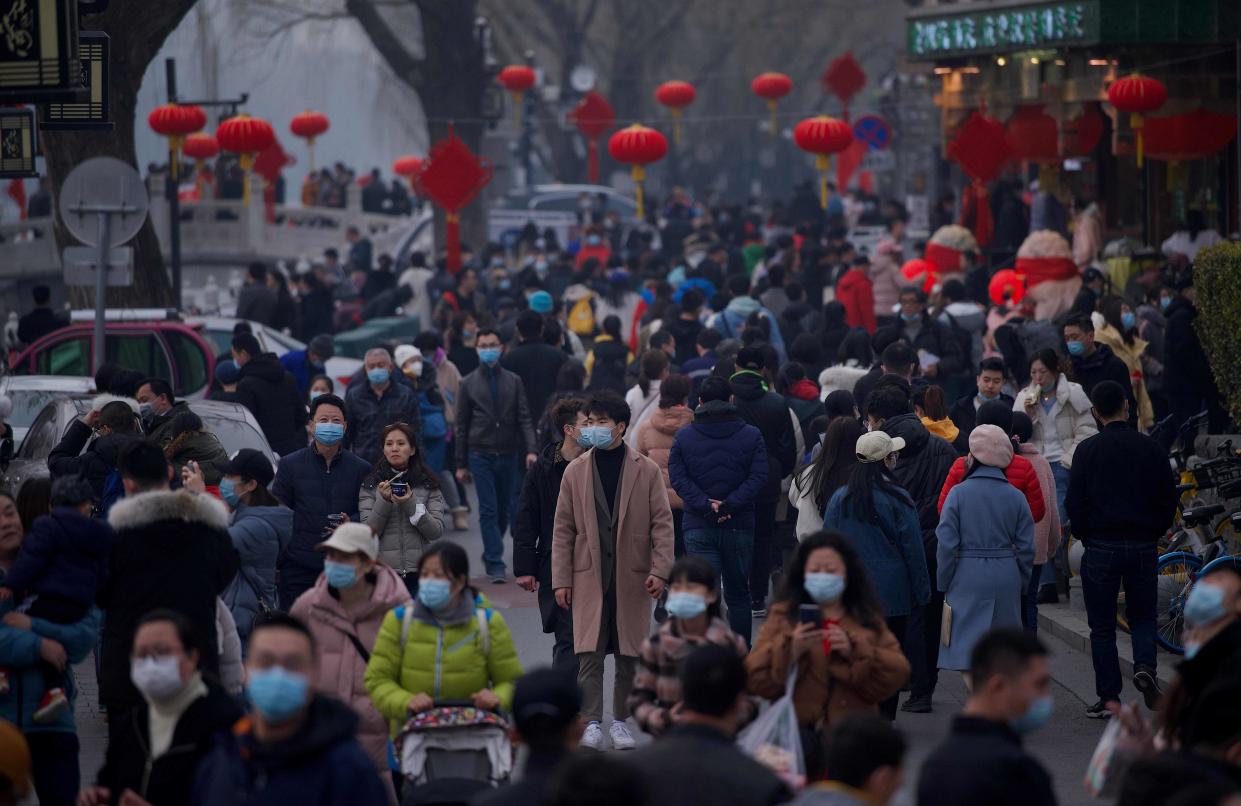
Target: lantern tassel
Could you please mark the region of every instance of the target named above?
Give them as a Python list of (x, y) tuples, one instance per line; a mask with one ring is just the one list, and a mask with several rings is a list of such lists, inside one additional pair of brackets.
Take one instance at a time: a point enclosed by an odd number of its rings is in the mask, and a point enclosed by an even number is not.
[(826, 210), (828, 205), (828, 173), (830, 166), (830, 157), (825, 154), (816, 154), (816, 168), (819, 174), (819, 184), (821, 208)]
[(178, 179), (179, 169), (179, 152), (184, 138), (175, 135), (169, 138), (170, 160), (170, 174), (171, 178), (174, 182)]
[(250, 153), (244, 153), (239, 156), (239, 163), (243, 173), (243, 206), (248, 208), (250, 201), (250, 172), (253, 167), (255, 159), (255, 155)]
[(314, 137), (307, 138), (309, 162), (309, 171), (313, 174), (315, 170), (314, 145)]
[(644, 211), (643, 182), (645, 178), (645, 170), (643, 165), (633, 165), (631, 169), (631, 176), (635, 184), (636, 218), (640, 221), (645, 220)]
[(1144, 149), (1143, 135), (1144, 121), (1142, 114), (1135, 113), (1130, 116), (1130, 124), (1136, 135), (1136, 164), (1139, 169), (1143, 167)]
[(448, 212), (446, 216), (446, 265), (450, 274), (455, 275), (460, 271), (462, 263), (461, 257), (460, 224), (459, 215), (455, 212)]
[(521, 124), (521, 104), (523, 96), (521, 92), (513, 92), (512, 96), (514, 103), (514, 121), (515, 127), (520, 128)]
[(592, 139), (588, 141), (588, 176), (591, 184), (598, 184), (599, 180), (599, 149), (597, 139)]
[(674, 145), (679, 146), (681, 141), (681, 116), (682, 110), (674, 107), (671, 111), (673, 119), (673, 137)]
[(769, 117), (770, 131), (773, 137), (777, 135), (777, 124), (776, 119), (777, 101), (773, 99), (767, 101), (769, 112)]

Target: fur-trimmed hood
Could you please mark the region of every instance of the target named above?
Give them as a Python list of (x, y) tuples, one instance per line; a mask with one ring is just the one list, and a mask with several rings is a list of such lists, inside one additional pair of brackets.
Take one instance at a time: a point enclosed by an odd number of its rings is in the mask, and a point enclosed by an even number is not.
[(91, 411), (100, 411), (108, 404), (114, 402), (123, 402), (127, 404), (136, 415), (139, 411), (139, 406), (136, 399), (109, 394), (100, 394), (92, 399), (91, 406)]
[(110, 510), (108, 520), (115, 531), (143, 528), (164, 521), (180, 521), (190, 523), (200, 523), (210, 528), (227, 531), (229, 524), (229, 512), (224, 503), (209, 494), (196, 494), (183, 490), (146, 492), (118, 500)]

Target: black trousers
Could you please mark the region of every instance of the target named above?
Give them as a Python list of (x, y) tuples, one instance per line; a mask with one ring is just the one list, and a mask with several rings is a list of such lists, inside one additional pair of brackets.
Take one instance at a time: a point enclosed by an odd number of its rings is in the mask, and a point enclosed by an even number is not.
[(778, 561), (775, 553), (778, 549), (776, 538), (776, 525), (775, 518), (777, 501), (758, 501), (755, 505), (754, 547), (749, 584), (753, 610), (765, 610), (772, 569)]
[(79, 740), (75, 733), (60, 731), (32, 731), (24, 734), (30, 749), (33, 783), (41, 806), (71, 806), (75, 803), (80, 784), (79, 763)]
[(912, 666), (911, 696), (932, 696), (938, 681), (938, 661), (944, 594), (936, 589), (937, 561), (933, 545), (926, 550), (927, 565), (932, 591), (931, 598), (925, 606), (915, 609), (905, 629), (904, 651)]
[(683, 528), (683, 521), (684, 509), (672, 509), (673, 522), (674, 528), (674, 558), (679, 559), (685, 555), (685, 548)]
[[(893, 695), (879, 703), (880, 714), (889, 721), (895, 720), (900, 694), (899, 690)], [(888, 629), (896, 636), (903, 636), (906, 632), (908, 616), (889, 616), (885, 619)]]

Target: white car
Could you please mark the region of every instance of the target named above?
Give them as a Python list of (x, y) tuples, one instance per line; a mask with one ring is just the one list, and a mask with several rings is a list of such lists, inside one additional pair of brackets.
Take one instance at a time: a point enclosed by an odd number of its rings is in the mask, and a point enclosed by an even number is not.
[(0, 394), (12, 400), (12, 411), (5, 422), (12, 427), (15, 450), (19, 448), (31, 424), (46, 405), (54, 399), (89, 393), (94, 390), (94, 380), (90, 377), (22, 375), (7, 375), (0, 379)]
[[(203, 337), (215, 347), (219, 355), (230, 352), (234, 327), (241, 319), (218, 317), (186, 317), (185, 324), (199, 328)], [(294, 338), (267, 326), (251, 321), (250, 326), (262, 349), (280, 356), (288, 352), (305, 349), (306, 345)], [(361, 360), (344, 357), (334, 357), (326, 361), (325, 374), (332, 379), (336, 393), (343, 397), (350, 380), (364, 364)]]

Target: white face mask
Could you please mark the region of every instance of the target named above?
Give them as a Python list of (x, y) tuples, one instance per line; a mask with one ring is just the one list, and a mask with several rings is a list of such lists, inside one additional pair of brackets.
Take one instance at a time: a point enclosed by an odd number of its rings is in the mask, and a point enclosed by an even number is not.
[(131, 681), (148, 702), (163, 702), (171, 699), (181, 692), (184, 684), (181, 679), (179, 667), (180, 659), (174, 655), (131, 659)]

